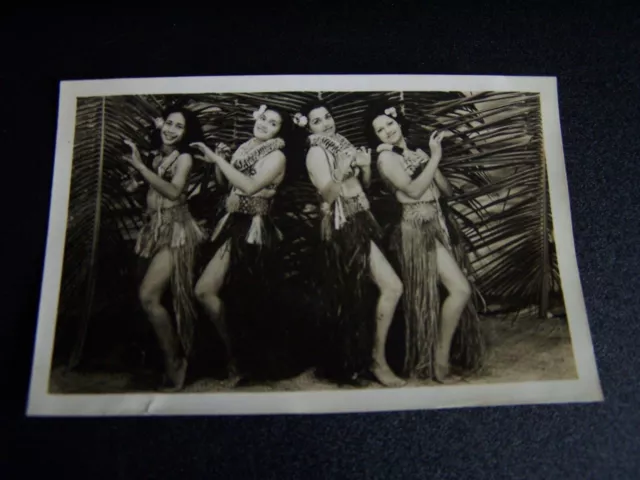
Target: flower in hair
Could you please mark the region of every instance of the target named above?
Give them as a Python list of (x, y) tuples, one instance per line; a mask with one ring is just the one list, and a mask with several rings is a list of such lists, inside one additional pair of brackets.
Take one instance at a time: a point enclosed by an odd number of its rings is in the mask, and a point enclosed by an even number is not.
[(163, 118), (161, 117), (156, 117), (158, 118), (154, 118), (154, 124), (157, 129), (161, 129), (165, 122)]
[(296, 113), (293, 118), (293, 122), (298, 126), (300, 127), (304, 127), (308, 124), (308, 120), (307, 117), (300, 113)]
[(396, 118), (397, 116), (397, 112), (395, 107), (390, 107), (384, 110), (385, 115), (392, 116), (390, 117)]
[(267, 109), (267, 106), (262, 104), (258, 110), (253, 112), (253, 118), (257, 120)]

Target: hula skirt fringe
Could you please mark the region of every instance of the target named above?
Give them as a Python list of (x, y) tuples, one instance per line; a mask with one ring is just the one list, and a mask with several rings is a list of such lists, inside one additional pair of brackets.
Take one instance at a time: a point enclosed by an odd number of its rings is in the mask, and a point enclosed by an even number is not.
[(381, 237), (381, 229), (369, 210), (366, 198), (362, 195), (351, 199), (341, 198), (344, 216), (339, 224), (334, 223), (335, 212), (325, 208), (325, 215), (321, 229), (323, 239), (318, 269), (321, 279), (320, 314), (316, 328), (316, 360), (318, 376), (342, 383), (348, 383), (367, 373), (371, 365), (376, 329), (375, 313), (378, 293), (370, 275), (369, 261), (372, 241), (377, 243)]
[(171, 285), (172, 299), (178, 335), (185, 355), (189, 355), (193, 344), (194, 326), (197, 313), (193, 287), (195, 258), (198, 246), (207, 238), (191, 215), (186, 205), (182, 204), (158, 210), (149, 210), (145, 215), (145, 222), (138, 235), (135, 250), (136, 254), (145, 259), (151, 259), (163, 249), (168, 249), (171, 255), (172, 261)]
[[(436, 247), (438, 242), (448, 248), (463, 271), (468, 265), (464, 249), (457, 231), (448, 232), (451, 222), (446, 219), (434, 201), (403, 205), (402, 219), (392, 233), (390, 247), (397, 259), (404, 288), (402, 302), (405, 324), (405, 356), (403, 376), (411, 378), (425, 379), (434, 377), (436, 347), (438, 342), (441, 311), (441, 290), (438, 277)], [(450, 360), (453, 366), (465, 370), (473, 370), (479, 367), (484, 351), (484, 347), (477, 313), (474, 302), (470, 301), (464, 311), (452, 343), (451, 356)]]
[(302, 367), (297, 361), (298, 350), (303, 347), (297, 340), (299, 335), (296, 329), (302, 324), (294, 317), (297, 313), (292, 305), (295, 301), (284, 282), (283, 253), (281, 247), (282, 234), (276, 226), (269, 214), (270, 200), (231, 194), (227, 200), (227, 214), (219, 221), (212, 237), (212, 249), (216, 252), (221, 248), (228, 249), (230, 257), (228, 269), (220, 293), (223, 303), (233, 354), (241, 374), (255, 380), (277, 380), (295, 375)]
[[(481, 368), (485, 357), (486, 347), (484, 336), (482, 332), (478, 315), (478, 305), (484, 302), (474, 282), (470, 281), (472, 294), (470, 300), (461, 315), (459, 325), (452, 341), (450, 362), (455, 366), (464, 371), (473, 372)], [(468, 276), (473, 270), (463, 242), (462, 235), (456, 222), (452, 219), (445, 202), (440, 202), (441, 214), (450, 236), (450, 246), (452, 254), (458, 265)]]

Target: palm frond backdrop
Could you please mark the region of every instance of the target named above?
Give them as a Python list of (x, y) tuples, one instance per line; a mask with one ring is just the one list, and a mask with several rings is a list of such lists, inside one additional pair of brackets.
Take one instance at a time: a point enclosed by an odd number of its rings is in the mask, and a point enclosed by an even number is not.
[[(252, 112), (261, 104), (277, 105), (293, 114), (311, 99), (323, 99), (332, 105), (339, 132), (358, 146), (365, 145), (363, 114), (369, 103), (382, 97), (398, 102), (412, 126), (409, 136), (413, 144), (427, 146), (429, 136), (434, 129), (447, 129), (454, 134), (445, 141), (441, 169), (454, 186), (455, 194), (449, 203), (468, 246), (476, 283), (488, 303), (514, 309), (537, 305), (542, 317), (552, 305), (562, 303), (561, 286), (555, 250), (544, 155), (539, 95), (515, 92), (282, 92), (275, 93), (160, 95), (80, 98), (77, 105), (71, 188), (56, 335), (56, 358), (70, 359), (71, 366), (78, 365), (84, 351), (96, 352), (123, 341), (123, 333), (145, 324), (137, 305), (133, 247), (145, 204), (139, 193), (131, 193), (122, 185), (129, 173), (121, 157), (128, 152), (122, 140), (130, 137), (145, 154), (149, 150), (153, 121), (167, 105), (179, 103), (191, 109), (200, 117), (207, 143), (224, 142), (234, 147), (250, 138), (253, 124)], [(279, 193), (275, 217), (287, 240), (285, 261), (290, 279), (303, 288), (312, 274), (310, 256), (317, 233), (317, 194), (303, 173), (303, 151), (288, 153), (288, 170), (294, 171)], [(216, 187), (211, 166), (197, 162), (188, 188), (192, 213), (205, 226), (210, 227), (224, 192)], [(383, 225), (396, 204), (374, 169), (374, 180), (369, 193), (376, 217)]]

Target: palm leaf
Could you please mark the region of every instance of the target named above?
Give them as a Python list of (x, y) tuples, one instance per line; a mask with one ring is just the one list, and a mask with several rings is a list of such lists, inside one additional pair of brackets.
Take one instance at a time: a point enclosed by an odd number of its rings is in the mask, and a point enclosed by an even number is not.
[[(537, 94), (514, 92), (408, 92), (312, 92), (208, 93), (184, 95), (144, 95), (78, 99), (72, 178), (56, 344), (64, 344), (63, 337), (76, 339), (75, 364), (81, 356), (87, 332), (91, 331), (90, 317), (109, 311), (126, 311), (133, 294), (113, 294), (123, 289), (120, 279), (130, 271), (132, 243), (140, 226), (143, 200), (123, 190), (122, 181), (129, 173), (120, 157), (126, 152), (122, 143), (124, 136), (136, 141), (143, 153), (149, 150), (153, 120), (165, 106), (179, 103), (191, 109), (200, 118), (208, 145), (221, 141), (235, 147), (250, 138), (253, 124), (252, 112), (262, 104), (275, 105), (292, 114), (312, 99), (322, 98), (332, 106), (338, 130), (357, 146), (365, 145), (363, 113), (371, 101), (383, 98), (401, 102), (402, 110), (414, 126), (409, 135), (412, 143), (426, 149), (431, 131), (446, 127), (453, 134), (443, 143), (444, 155), (440, 168), (454, 186), (455, 196), (447, 201), (468, 247), (479, 286), (486, 297), (511, 305), (539, 304), (541, 315), (547, 311), (550, 293), (561, 292), (542, 146), (540, 107)], [(317, 241), (318, 195), (303, 171), (302, 152), (291, 152), (287, 160), (289, 173), (275, 200), (273, 216), (285, 235), (285, 259), (288, 279), (313, 291), (312, 253)], [(188, 188), (193, 215), (211, 227), (225, 191), (215, 185), (212, 166), (196, 163)], [(374, 179), (368, 193), (376, 217), (385, 227), (397, 210), (397, 203), (374, 169)]]

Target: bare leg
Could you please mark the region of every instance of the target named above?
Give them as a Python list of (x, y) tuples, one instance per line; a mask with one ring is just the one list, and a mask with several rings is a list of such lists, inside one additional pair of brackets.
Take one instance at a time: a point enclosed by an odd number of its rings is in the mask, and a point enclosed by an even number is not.
[(139, 297), (143, 308), (147, 315), (149, 320), (152, 325), (164, 356), (166, 373), (177, 389), (181, 389), (185, 380), (187, 364), (186, 359), (180, 357), (180, 344), (169, 314), (161, 303), (162, 294), (168, 288), (173, 267), (171, 255), (169, 249), (163, 249), (152, 260), (141, 284), (139, 292)]
[(451, 343), (462, 313), (470, 299), (471, 289), (468, 281), (450, 253), (439, 241), (436, 248), (438, 273), (443, 284), (448, 291), (448, 295), (442, 305), (440, 332), (436, 354), (436, 379), (442, 382), (447, 375), (449, 370), (449, 358)]
[(207, 312), (225, 345), (230, 363), (229, 367), (232, 375), (235, 375), (235, 366), (232, 355), (230, 339), (224, 316), (224, 304), (219, 296), (219, 292), (222, 286), (229, 267), (230, 259), (230, 245), (228, 240), (216, 253), (209, 263), (195, 286), (195, 292), (196, 296)]
[(377, 246), (372, 241), (370, 260), (370, 267), (372, 276), (380, 291), (376, 312), (376, 335), (373, 354), (373, 373), (383, 385), (393, 387), (403, 386), (406, 382), (394, 375), (386, 360), (385, 350), (388, 331), (399, 300), (403, 291), (403, 286), (398, 276)]

